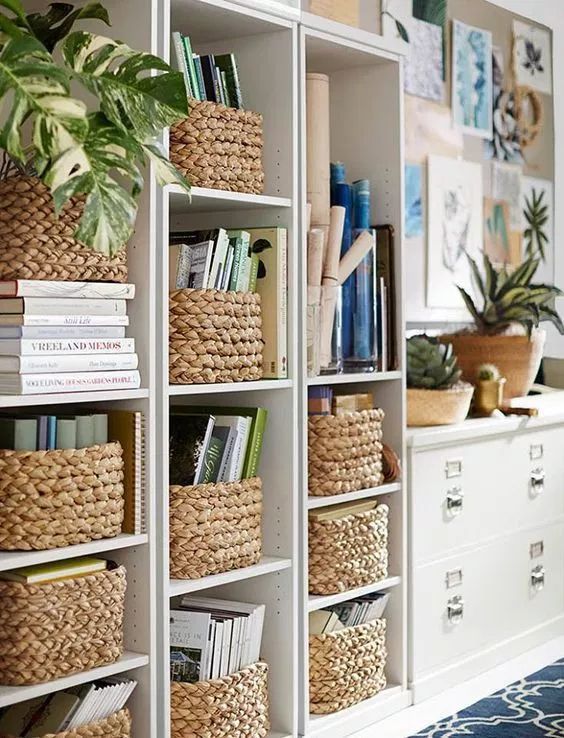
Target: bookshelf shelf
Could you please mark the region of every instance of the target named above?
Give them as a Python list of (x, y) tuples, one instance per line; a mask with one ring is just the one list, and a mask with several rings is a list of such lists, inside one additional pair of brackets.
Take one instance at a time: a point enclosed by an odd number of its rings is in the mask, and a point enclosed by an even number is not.
[(100, 555), (113, 551), (146, 544), (149, 539), (147, 535), (134, 535), (122, 534), (114, 538), (95, 541), (88, 543), (42, 551), (26, 551), (0, 552), (0, 571), (29, 566), (82, 556)]
[(308, 386), (331, 385), (367, 383), (377, 382), (394, 381), (401, 380), (403, 374), (399, 371), (389, 371), (385, 372), (359, 373), (345, 373), (337, 375), (331, 375), (312, 377), (308, 377), (307, 382)]
[(124, 390), (70, 393), (63, 394), (29, 395), (20, 396), (4, 395), (0, 395), (0, 408), (11, 408), (50, 405), (75, 404), (83, 403), (104, 402), (123, 401), (145, 399), (149, 398), (149, 390), (143, 388), (135, 390)]
[(391, 484), (385, 484), (377, 487), (336, 495), (324, 497), (318, 497), (308, 496), (308, 509), (313, 509), (349, 502), (390, 494), (401, 491), (401, 483), (393, 483)]
[(398, 586), (401, 582), (400, 576), (389, 576), (388, 578), (372, 584), (338, 593), (329, 595), (310, 595), (308, 602), (308, 612), (314, 611), (371, 593), (387, 590)]
[(282, 197), (233, 192), (196, 187), (192, 189), (190, 199), (178, 186), (167, 186), (171, 214), (221, 212), (275, 208), (292, 208), (292, 199)]
[(169, 396), (186, 396), (215, 394), (228, 394), (244, 392), (267, 391), (274, 391), (293, 388), (293, 384), (292, 380), (261, 380), (263, 381), (244, 382), (224, 384), (181, 385), (169, 385)]

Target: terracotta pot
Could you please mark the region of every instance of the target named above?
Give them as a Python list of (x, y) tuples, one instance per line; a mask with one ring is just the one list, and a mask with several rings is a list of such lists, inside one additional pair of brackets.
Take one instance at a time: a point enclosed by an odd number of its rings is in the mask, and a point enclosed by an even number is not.
[(449, 389), (433, 390), (414, 388), (407, 388), (407, 425), (411, 427), (443, 425), (461, 423), (467, 417), (474, 390), (472, 386), (463, 382), (461, 382)]
[(546, 334), (544, 330), (535, 330), (530, 340), (526, 335), (483, 335), (470, 332), (440, 336), (441, 343), (452, 343), (464, 380), (473, 383), (477, 381), (478, 368), (482, 364), (494, 364), (506, 379), (504, 390), (504, 399), (508, 400), (512, 398), (527, 395), (538, 371), (542, 357)]

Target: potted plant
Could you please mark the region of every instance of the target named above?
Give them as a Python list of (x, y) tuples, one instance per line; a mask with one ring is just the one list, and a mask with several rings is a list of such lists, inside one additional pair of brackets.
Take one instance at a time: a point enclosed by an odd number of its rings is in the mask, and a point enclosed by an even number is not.
[(503, 401), (505, 378), (501, 376), (497, 367), (492, 364), (481, 364), (478, 370), (474, 399), (474, 410), (478, 415), (485, 416), (491, 415), (493, 411), (503, 406)]
[(100, 2), (90, 2), (78, 8), (68, 3), (52, 3), (45, 12), (25, 14), (21, 0), (0, 0), (0, 101), (4, 107), (0, 131), (0, 146), (10, 158), (1, 170), (4, 181), (0, 183), (0, 279), (23, 277), (76, 279), (82, 264), (88, 278), (113, 278), (106, 275), (96, 277), (96, 267), (117, 259), (133, 232), (144, 179), (143, 166), (152, 164), (160, 184), (179, 183), (189, 192), (188, 184), (169, 162), (159, 141), (164, 129), (189, 114), (184, 77), (156, 56), (132, 49), (120, 41), (72, 28), (77, 21), (93, 18), (109, 25), (109, 16)]
[(437, 339), (422, 334), (407, 339), (407, 426), (424, 426), (450, 424), (462, 422), (467, 416), (474, 390), (470, 384), (460, 381), (461, 374), (452, 345), (442, 343)]
[(476, 262), (468, 257), (481, 306), (462, 287), (458, 288), (475, 324), (473, 328), (442, 336), (441, 341), (453, 344), (464, 379), (471, 381), (476, 377), (479, 365), (494, 364), (506, 379), (504, 394), (506, 399), (526, 395), (529, 391), (540, 366), (546, 335), (539, 327), (541, 322), (550, 321), (563, 335), (564, 324), (553, 306), (555, 297), (563, 295), (562, 291), (554, 286), (534, 283), (533, 279), (540, 262), (538, 258), (530, 257), (511, 272), (505, 267), (496, 270), (485, 253), (483, 257), (484, 272), (482, 276)]

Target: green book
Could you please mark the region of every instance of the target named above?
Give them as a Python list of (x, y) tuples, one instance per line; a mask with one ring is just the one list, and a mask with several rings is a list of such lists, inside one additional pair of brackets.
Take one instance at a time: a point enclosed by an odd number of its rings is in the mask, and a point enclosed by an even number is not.
[(56, 437), (56, 449), (73, 449), (77, 448), (76, 429), (76, 418), (57, 418)]
[(238, 282), (239, 273), (241, 266), (241, 262), (243, 254), (243, 242), (240, 236), (229, 236), (229, 242), (234, 251), (234, 257), (230, 280), (228, 287), (228, 291), (236, 291)]
[(93, 414), (92, 416), (93, 426), (93, 444), (104, 444), (108, 442), (108, 418), (107, 414)]
[(234, 53), (226, 54), (214, 55), (215, 63), (225, 77), (226, 88), (231, 107), (239, 109), (243, 109), (243, 102), (236, 59)]
[(189, 74), (190, 85), (194, 98), (198, 100), (202, 100), (202, 97), (200, 93), (199, 83), (194, 63), (190, 37), (183, 35), (182, 40), (188, 74)]
[(172, 33), (172, 41), (175, 54), (174, 55), (175, 66), (179, 71), (183, 73), (187, 95), (190, 97), (194, 97), (194, 92), (192, 88), (188, 65), (184, 48), (183, 38), (180, 32), (176, 31)]
[(0, 447), (4, 449), (23, 451), (35, 451), (37, 448), (37, 419), (33, 418), (0, 418)]
[(220, 470), (229, 432), (229, 428), (223, 427), (218, 427), (214, 426), (213, 432), (205, 452), (203, 468), (203, 483), (215, 483), (218, 479)]
[(81, 415), (76, 417), (76, 448), (88, 448), (94, 444), (94, 426), (93, 417), (90, 415)]
[(236, 291), (245, 292), (249, 290), (249, 284), (251, 268), (251, 259), (249, 255), (250, 241), (250, 232), (243, 230), (228, 230), (228, 238), (239, 239), (241, 243), (238, 272), (237, 273), (237, 279), (232, 289)]

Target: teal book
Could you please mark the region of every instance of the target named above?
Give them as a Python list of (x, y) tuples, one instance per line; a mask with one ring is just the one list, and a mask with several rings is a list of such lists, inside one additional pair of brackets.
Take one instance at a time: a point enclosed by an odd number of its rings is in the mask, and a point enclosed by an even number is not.
[(57, 418), (56, 437), (56, 449), (74, 449), (77, 447), (76, 434), (76, 418)]
[(202, 99), (200, 95), (198, 79), (197, 78), (190, 38), (187, 36), (183, 35), (182, 39), (188, 75), (189, 75), (190, 85), (194, 98), (198, 100)]
[(108, 418), (107, 414), (92, 414), (93, 428), (93, 444), (104, 444), (108, 442)]
[(76, 417), (76, 440), (77, 448), (87, 448), (94, 445), (94, 423), (92, 415), (82, 415)]
[(193, 54), (193, 59), (196, 75), (198, 81), (198, 85), (200, 96), (200, 100), (206, 100), (206, 93), (203, 75), (201, 60), (199, 55)]
[(174, 50), (173, 64), (179, 71), (183, 73), (187, 95), (190, 97), (194, 97), (194, 93), (192, 89), (189, 71), (184, 48), (184, 44), (182, 34), (176, 31), (172, 33), (172, 43)]
[(6, 418), (4, 417), (0, 419), (0, 448), (9, 450), (28, 451), (35, 451), (37, 448), (37, 419), (33, 418)]
[(243, 102), (239, 77), (238, 68), (236, 62), (235, 55), (231, 53), (229, 54), (214, 55), (216, 65), (225, 76), (227, 90), (231, 107), (239, 109), (243, 109)]
[(230, 280), (228, 287), (228, 291), (236, 291), (238, 282), (239, 272), (241, 267), (241, 263), (243, 251), (243, 243), (240, 236), (233, 236), (229, 235), (229, 243), (233, 248), (234, 257)]

